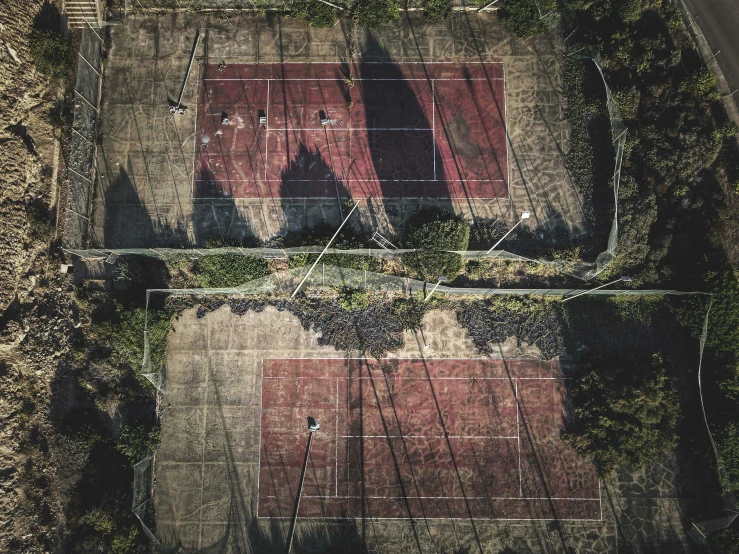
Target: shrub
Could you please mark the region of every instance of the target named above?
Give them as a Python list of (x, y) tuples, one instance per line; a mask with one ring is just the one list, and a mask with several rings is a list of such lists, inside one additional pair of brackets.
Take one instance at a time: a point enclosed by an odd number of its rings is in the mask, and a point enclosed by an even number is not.
[(198, 260), (195, 271), (195, 277), (199, 285), (203, 287), (224, 288), (236, 287), (252, 280), (269, 275), (270, 271), (268, 265), (264, 259), (248, 255), (228, 254), (221, 254), (217, 255), (205, 256)]
[(490, 219), (478, 218), (471, 227), (470, 231), (469, 248), (472, 250), (487, 250), (505, 234), (507, 230), (506, 222), (496, 219)]
[(423, 7), (425, 16), (429, 21), (436, 22), (449, 18), (452, 12), (452, 0), (425, 0)]
[(436, 281), (439, 277), (444, 276), (451, 282), (461, 271), (463, 266), (463, 262), (460, 255), (452, 252), (413, 252), (404, 254), (402, 258), (404, 264), (409, 271), (424, 280), (431, 281)]
[(709, 535), (708, 540), (710, 553), (719, 554), (739, 554), (739, 524), (735, 522), (732, 526), (726, 529), (715, 532)]
[(347, 311), (358, 311), (366, 309), (370, 303), (369, 295), (367, 291), (356, 289), (345, 288), (340, 291), (339, 298), (339, 303), (342, 308)]
[(621, 463), (635, 469), (662, 456), (677, 445), (676, 426), (679, 415), (679, 407), (675, 390), (665, 373), (661, 358), (655, 354), (650, 364), (629, 359), (604, 358), (596, 355), (592, 355), (582, 361), (580, 367), (582, 372), (572, 392), (574, 423), (563, 435), (563, 440), (573, 447), (579, 454), (592, 460), (601, 475), (610, 475)]
[(547, 33), (551, 28), (557, 13), (556, 0), (505, 0), (498, 12), (501, 22), (520, 38), (528, 38)]
[(36, 67), (42, 74), (54, 78), (62, 78), (71, 75), (74, 69), (73, 57), (69, 42), (65, 36), (55, 31), (34, 29), (29, 36), (29, 48), (31, 57)]
[(428, 208), (418, 212), (408, 220), (403, 242), (405, 247), (431, 251), (444, 250), (462, 251), (467, 249), (470, 236), (470, 227), (464, 219), (449, 212), (438, 208)]
[[(291, 16), (302, 21), (308, 22), (311, 26), (318, 27), (330, 27), (334, 25), (337, 19), (338, 13), (338, 9), (317, 0), (303, 0), (294, 3), (290, 11)], [(337, 3), (335, 0), (331, 3)]]
[(388, 26), (398, 19), (400, 12), (400, 6), (397, 0), (359, 0), (355, 6), (354, 11), (354, 21), (361, 26), (371, 28), (378, 28)]
[(160, 427), (152, 422), (136, 422), (124, 426), (121, 432), (116, 445), (116, 449), (127, 457), (131, 464), (135, 464), (153, 452), (159, 447), (160, 439)]
[(728, 480), (726, 484), (732, 490), (739, 490), (739, 424), (734, 421), (729, 423), (717, 433), (717, 445), (721, 459), (726, 469), (726, 476)]
[(159, 368), (164, 362), (166, 350), (166, 344), (171, 326), (172, 311), (166, 310), (160, 310), (152, 309), (148, 312), (143, 308), (116, 302), (114, 316), (112, 321), (110, 338), (111, 344), (120, 357), (122, 362), (137, 370), (141, 367), (144, 355), (144, 328), (148, 329), (149, 348), (149, 357), (152, 367)]

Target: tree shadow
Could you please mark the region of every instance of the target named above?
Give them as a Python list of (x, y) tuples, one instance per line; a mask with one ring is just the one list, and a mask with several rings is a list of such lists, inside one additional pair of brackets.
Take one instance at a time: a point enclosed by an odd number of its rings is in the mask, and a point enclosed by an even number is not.
[[(148, 200), (143, 198), (150, 183), (148, 176), (138, 183), (129, 159), (127, 167), (119, 167), (112, 177), (105, 171), (103, 180), (110, 183), (102, 194), (102, 207), (105, 213), (102, 241), (98, 237), (99, 246), (112, 249), (165, 247), (176, 248), (190, 248), (200, 246), (256, 246), (261, 245), (250, 223), (238, 209), (233, 199), (224, 194), (222, 198), (217, 197), (193, 204), (193, 224), (191, 232), (187, 229), (183, 217), (171, 213), (168, 208), (160, 208), (154, 199)], [(224, 188), (207, 168), (201, 170), (200, 179), (214, 191), (224, 192)]]
[(62, 27), (62, 15), (58, 8), (47, 0), (46, 0), (34, 18), (33, 25), (33, 29), (41, 31), (50, 31), (59, 32)]
[[(357, 83), (364, 111), (366, 134), (366, 144), (382, 198), (386, 200), (421, 198), (433, 199), (438, 207), (453, 212), (451, 194), (442, 158), (434, 136), (432, 123), (429, 119), (428, 111), (433, 109), (433, 90), (430, 81), (409, 81), (398, 64), (394, 63), (390, 54), (368, 30), (364, 50), (360, 55), (358, 71), (360, 79)], [(429, 105), (425, 110), (419, 95), (421, 90), (428, 95)]]
[[(335, 172), (329, 160), (326, 160), (318, 149), (314, 149), (301, 142), (298, 146), (297, 154), (281, 172), (279, 194), (283, 216), (282, 226), (279, 233), (282, 238), (277, 241), (286, 246), (298, 246), (306, 244), (304, 239), (310, 236), (320, 239), (329, 239), (335, 230), (336, 214), (340, 215), (337, 221), (343, 221), (351, 208), (348, 206), (352, 199), (351, 193), (347, 185)], [(328, 198), (333, 196), (336, 200), (335, 209), (311, 210), (302, 200), (315, 197)], [(316, 231), (312, 232), (305, 233), (306, 229)]]

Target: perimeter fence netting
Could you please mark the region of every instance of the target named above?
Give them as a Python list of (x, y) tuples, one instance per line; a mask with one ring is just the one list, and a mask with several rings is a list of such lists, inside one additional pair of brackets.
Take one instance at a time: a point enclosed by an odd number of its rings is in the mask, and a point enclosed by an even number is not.
[(69, 185), (64, 220), (64, 244), (72, 248), (79, 248), (87, 243), (92, 198), (95, 176), (94, 164), (97, 135), (99, 102), (102, 79), (102, 62), (103, 42), (100, 33), (88, 25), (82, 29), (80, 45), (77, 57), (77, 72), (74, 93), (75, 104), (69, 155), (66, 161)]
[[(205, 313), (224, 305), (239, 314), (240, 302), (247, 303), (258, 298), (276, 302), (290, 302), (289, 297), (309, 271), (308, 266), (279, 272), (234, 288), (188, 289), (153, 289), (146, 291), (147, 323), (144, 332), (144, 358), (142, 364), (142, 373), (158, 390), (163, 399), (167, 399), (167, 366), (166, 353), (168, 334), (155, 331), (148, 324), (157, 318), (151, 310), (159, 310), (165, 304), (161, 301), (167, 298), (182, 307), (206, 307)], [(402, 295), (426, 294), (437, 284), (411, 279), (391, 276), (365, 271), (318, 264), (300, 289), (310, 295), (327, 294), (342, 288), (359, 289)], [(157, 455), (153, 454), (135, 465), (134, 501), (133, 510), (143, 525), (145, 532), (160, 553), (167, 551), (153, 531), (153, 472)], [(438, 285), (433, 294), (461, 299), (479, 299), (495, 295), (562, 297), (578, 294), (579, 289), (525, 289), (457, 288)], [(656, 296), (663, 295), (680, 296), (703, 295), (710, 299), (708, 294), (665, 290), (597, 290), (590, 293), (597, 296)], [(691, 536), (725, 527), (730, 518), (697, 523), (691, 532)], [(705, 316), (703, 333), (700, 339), (700, 354), (701, 360), (706, 339), (708, 311)], [(719, 472), (722, 476), (723, 462), (714, 446)], [(711, 434), (707, 420), (705, 425)]]
[[(585, 281), (591, 280), (607, 268), (615, 256), (618, 243), (618, 192), (624, 145), (626, 140), (626, 127), (604, 77), (599, 52), (587, 49), (576, 52), (582, 60), (591, 60), (596, 66), (603, 80), (615, 154), (614, 170), (611, 180), (614, 202), (613, 219), (605, 250), (599, 253), (593, 262), (556, 259), (552, 260), (542, 259), (539, 255), (525, 256), (503, 250), (488, 251), (484, 250), (456, 252), (465, 259), (490, 258), (535, 262)], [(91, 248), (83, 249), (80, 242), (72, 240), (67, 242), (70, 253), (85, 258), (107, 258), (112, 254), (119, 256), (134, 255), (150, 257), (165, 260), (173, 256), (187, 256), (194, 259), (209, 255), (230, 254), (241, 254), (269, 258), (287, 258), (294, 255), (306, 253), (320, 253), (324, 246), (313, 246), (294, 248), (248, 248), (234, 247), (212, 248)], [(388, 258), (399, 258), (414, 250), (402, 249), (391, 251), (380, 248), (364, 248), (352, 250), (329, 249), (326, 253)], [(71, 214), (82, 214), (78, 219), (86, 223), (84, 217), (89, 207), (89, 194), (91, 182), (82, 179), (78, 185), (84, 184), (87, 188), (80, 186), (75, 187), (75, 193), (69, 196), (78, 195), (77, 205)], [(84, 171), (91, 175), (92, 167)]]

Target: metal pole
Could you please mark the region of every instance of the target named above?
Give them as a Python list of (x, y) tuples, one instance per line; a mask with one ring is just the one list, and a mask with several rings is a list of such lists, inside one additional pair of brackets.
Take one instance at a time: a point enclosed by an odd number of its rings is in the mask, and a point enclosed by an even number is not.
[(522, 217), (510, 230), (487, 251), (485, 255), (488, 255), (492, 251), (508, 236), (514, 231), (516, 227), (522, 223), (525, 218), (526, 217)]
[(603, 288), (612, 284), (618, 283), (624, 279), (620, 278), (608, 283), (607, 283), (586, 291), (581, 292), (568, 298), (563, 298), (563, 302), (567, 301), (572, 299), (592, 292)]
[(302, 494), (302, 490), (308, 462), (310, 450), (312, 442), (313, 432), (309, 430), (309, 435), (308, 440), (304, 462), (299, 481), (291, 522), (287, 538), (287, 554), (291, 554), (294, 534), (296, 526), (299, 507)]
[(197, 29), (195, 41), (191, 54), (186, 74), (179, 96), (176, 109), (179, 110), (181, 102), (191, 70), (192, 64), (194, 60), (197, 48), (199, 43), (200, 37), (199, 29)]
[(499, 1), (500, 0), (494, 0), (492, 1), (481, 8), (480, 7), (477, 11), (477, 13), (479, 13), (491, 7)]
[(441, 278), (435, 285), (434, 287), (424, 300), (424, 301), (428, 301), (436, 290), (442, 281)]
[(356, 203), (352, 209), (343, 221), (337, 230), (321, 253), (299, 284), (294, 291), (291, 296), (291, 298), (294, 298), (301, 288), (304, 283), (307, 279), (322, 257), (328, 249), (350, 217), (355, 210), (359, 206)]

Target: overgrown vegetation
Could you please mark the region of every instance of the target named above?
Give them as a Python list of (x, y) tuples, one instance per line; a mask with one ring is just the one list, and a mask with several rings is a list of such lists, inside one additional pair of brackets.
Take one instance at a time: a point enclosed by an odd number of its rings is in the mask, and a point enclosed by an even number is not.
[(354, 7), (353, 18), (356, 23), (362, 27), (375, 28), (379, 28), (389, 26), (399, 18), (400, 14), (400, 3), (396, 0), (357, 0)]
[(408, 220), (402, 246), (418, 250), (403, 256), (403, 261), (409, 271), (416, 276), (424, 280), (436, 280), (443, 276), (451, 281), (459, 274), (462, 268), (462, 259), (460, 255), (450, 251), (464, 251), (468, 248), (470, 233), (470, 227), (464, 219), (449, 212), (436, 208), (428, 208), (418, 212)]
[(423, 6), (424, 14), (428, 21), (435, 22), (442, 21), (450, 17), (452, 13), (453, 0), (425, 0)]
[(270, 275), (269, 268), (265, 260), (254, 256), (237, 254), (218, 254), (204, 256), (198, 260), (195, 269), (196, 278), (200, 287), (219, 288), (228, 288), (237, 287), (249, 281)]
[(499, 18), (503, 24), (521, 38), (527, 38), (548, 32), (558, 20), (557, 4), (555, 0), (504, 0), (498, 11)]
[[(332, 27), (337, 20), (340, 10), (317, 0), (299, 0), (292, 4), (289, 12), (291, 16), (297, 19), (308, 22), (311, 26), (318, 27)], [(338, 1), (332, 1), (331, 3), (338, 5)]]
[(651, 360), (634, 359), (625, 353), (621, 358), (605, 358), (596, 354), (579, 360), (576, 380), (571, 397), (575, 421), (570, 430), (563, 434), (563, 439), (583, 456), (591, 459), (601, 475), (607, 476), (622, 464), (635, 469), (646, 463), (662, 459), (677, 445), (676, 429), (680, 413), (674, 386), (666, 376), (661, 357), (656, 353)]
[(29, 36), (29, 46), (30, 54), (37, 69), (43, 74), (51, 78), (60, 79), (70, 76), (74, 69), (74, 62), (71, 48), (67, 37), (57, 31), (42, 29), (33, 29)]

